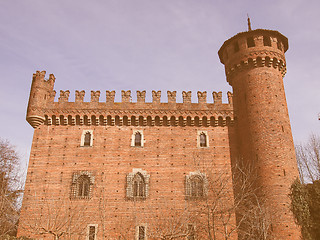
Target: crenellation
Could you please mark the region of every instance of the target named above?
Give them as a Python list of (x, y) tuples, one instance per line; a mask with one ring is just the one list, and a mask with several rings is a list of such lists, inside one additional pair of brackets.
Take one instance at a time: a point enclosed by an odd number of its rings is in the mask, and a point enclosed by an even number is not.
[(199, 104), (203, 104), (207, 103), (207, 93), (206, 91), (202, 92), (198, 91), (197, 94), (198, 98), (198, 102)]
[(126, 91), (122, 90), (121, 93), (122, 97), (122, 101), (123, 103), (127, 103), (131, 102), (131, 90)]
[(215, 105), (216, 104), (222, 104), (222, 92), (221, 91), (219, 92), (214, 92), (212, 93)]
[(76, 103), (80, 103), (84, 102), (85, 91), (84, 90), (80, 91), (76, 90), (75, 93), (75, 101)]
[(65, 91), (61, 90), (60, 91), (60, 96), (58, 100), (60, 102), (68, 102), (69, 100), (70, 91), (68, 90)]
[(137, 91), (137, 102), (140, 103), (144, 103), (145, 101), (146, 93), (145, 89), (144, 91)]
[(191, 103), (191, 91), (185, 92), (187, 91), (183, 91), (182, 93), (183, 99), (183, 103)]
[(176, 103), (176, 91), (167, 91), (168, 103)]
[(91, 91), (91, 102), (99, 102), (100, 95), (100, 91)]
[(107, 89), (106, 94), (106, 103), (114, 103), (115, 95), (115, 91), (108, 91)]
[(155, 103), (160, 103), (161, 97), (161, 91), (156, 91), (152, 90), (152, 102)]

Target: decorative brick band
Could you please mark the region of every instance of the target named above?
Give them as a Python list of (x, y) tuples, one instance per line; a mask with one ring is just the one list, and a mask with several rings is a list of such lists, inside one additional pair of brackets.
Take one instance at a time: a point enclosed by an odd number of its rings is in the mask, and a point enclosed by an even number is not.
[(263, 67), (272, 67), (279, 70), (281, 73), (282, 77), (284, 77), (287, 71), (285, 62), (282, 60), (275, 57), (271, 58), (267, 56), (268, 57), (264, 57), (248, 58), (248, 59), (237, 64), (232, 67), (226, 68), (226, 72), (227, 80), (232, 86), (232, 80), (234, 76), (238, 74), (238, 72), (248, 69), (252, 68)]

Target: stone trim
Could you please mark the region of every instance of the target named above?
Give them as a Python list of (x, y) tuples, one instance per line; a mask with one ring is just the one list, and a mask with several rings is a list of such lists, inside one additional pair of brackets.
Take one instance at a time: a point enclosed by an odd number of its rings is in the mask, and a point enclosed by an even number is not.
[[(149, 195), (149, 185), (150, 175), (145, 170), (138, 168), (133, 168), (132, 172), (128, 173), (126, 179), (126, 198), (132, 200), (142, 200), (146, 199)], [(145, 183), (145, 197), (134, 197), (133, 194), (133, 180), (135, 175), (137, 174), (139, 173), (143, 176)]]
[[(187, 200), (200, 199), (206, 198), (208, 194), (208, 182), (206, 174), (199, 171), (194, 171), (196, 172), (189, 172), (189, 174), (185, 176), (185, 197)], [(202, 178), (203, 182), (203, 197), (198, 197), (192, 196), (192, 188), (191, 181), (193, 177), (195, 177), (198, 176)]]
[[(81, 139), (80, 146), (83, 147), (92, 147), (93, 145), (93, 130), (83, 130), (81, 135)], [(91, 134), (90, 143), (90, 145), (89, 146), (85, 146), (84, 144), (85, 140), (85, 134), (89, 132)]]

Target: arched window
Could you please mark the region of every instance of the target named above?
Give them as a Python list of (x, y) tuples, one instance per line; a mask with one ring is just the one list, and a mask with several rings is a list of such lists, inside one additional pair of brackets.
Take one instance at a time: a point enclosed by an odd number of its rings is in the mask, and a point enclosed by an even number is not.
[(141, 139), (142, 137), (140, 132), (136, 132), (135, 135), (135, 140), (134, 138), (135, 143), (133, 144), (136, 146), (141, 146)]
[(90, 132), (86, 132), (84, 138), (84, 146), (90, 146), (91, 138), (91, 133)]
[(201, 176), (197, 175), (196, 175), (191, 178), (191, 196), (194, 197), (203, 197), (204, 195), (204, 182)]
[(143, 147), (144, 145), (144, 140), (143, 131), (141, 130), (134, 130), (132, 135), (131, 144), (132, 147)]
[(207, 131), (198, 131), (197, 134), (197, 147), (201, 148), (205, 148), (209, 147), (209, 140), (208, 136)]
[(143, 200), (147, 198), (148, 196), (148, 190), (150, 174), (149, 176), (146, 171), (142, 170), (143, 169), (134, 168), (132, 172), (127, 174), (126, 198), (133, 200)]
[(204, 133), (201, 133), (200, 136), (200, 147), (207, 147), (207, 143), (206, 136)]
[(136, 173), (133, 179), (133, 197), (144, 197), (146, 196), (145, 191), (145, 182), (144, 178), (141, 173)]
[(92, 176), (92, 173), (87, 171), (79, 171), (81, 172), (77, 172), (73, 173), (72, 179), (71, 198), (76, 199), (89, 199), (91, 196), (92, 186), (94, 183), (94, 176)]
[(91, 147), (93, 144), (93, 131), (91, 130), (84, 130), (82, 133), (80, 146), (89, 147)]
[(78, 178), (77, 183), (77, 188), (78, 197), (87, 197), (89, 196), (90, 186), (90, 177), (86, 175), (82, 175)]
[(191, 172), (190, 174), (186, 176), (186, 198), (189, 199), (202, 199), (206, 197), (207, 193), (207, 182), (206, 175), (200, 172)]

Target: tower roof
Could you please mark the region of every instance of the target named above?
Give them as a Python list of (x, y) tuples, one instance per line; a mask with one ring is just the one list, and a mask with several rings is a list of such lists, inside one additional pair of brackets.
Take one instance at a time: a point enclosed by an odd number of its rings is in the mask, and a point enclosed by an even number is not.
[(247, 37), (255, 35), (264, 35), (266, 34), (271, 35), (277, 37), (282, 41), (284, 47), (284, 51), (285, 53), (288, 49), (288, 38), (281, 34), (280, 32), (272, 30), (262, 29), (255, 29), (257, 30), (252, 30), (244, 32), (241, 32), (237, 34), (229, 39), (225, 41), (219, 50), (218, 53), (220, 60), (220, 62), (224, 64), (223, 58), (222, 54), (223, 55), (224, 48), (228, 45), (233, 41), (238, 38), (243, 37)]

